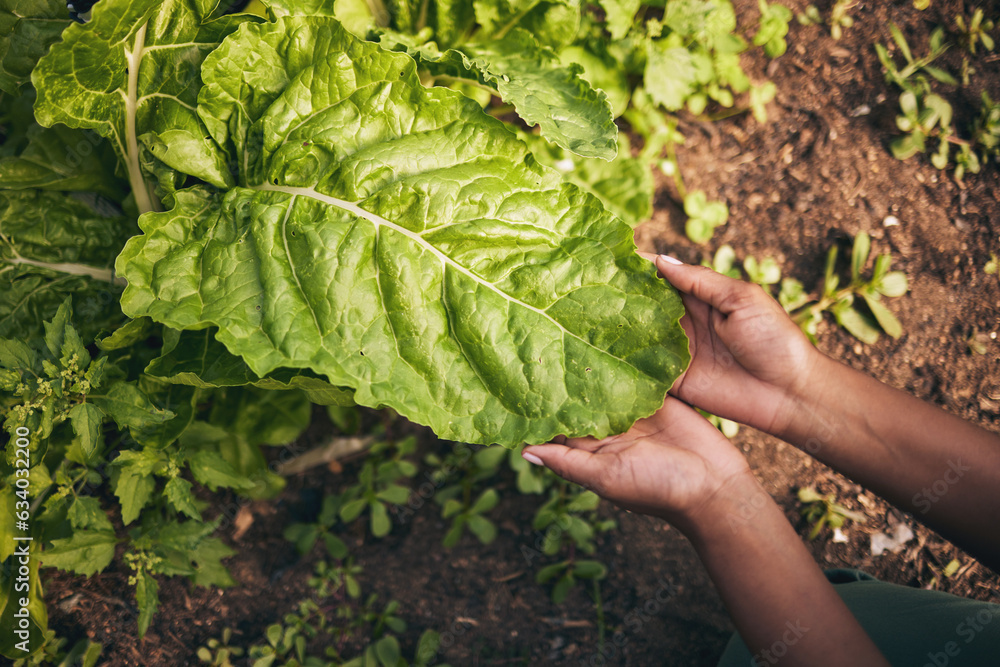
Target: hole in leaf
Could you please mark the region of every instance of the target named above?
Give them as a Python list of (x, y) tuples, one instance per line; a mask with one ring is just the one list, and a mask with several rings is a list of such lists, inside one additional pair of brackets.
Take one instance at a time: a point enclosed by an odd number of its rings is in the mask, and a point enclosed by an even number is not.
[(261, 311), (261, 307), (262, 306), (258, 305), (254, 307), (256, 311)]

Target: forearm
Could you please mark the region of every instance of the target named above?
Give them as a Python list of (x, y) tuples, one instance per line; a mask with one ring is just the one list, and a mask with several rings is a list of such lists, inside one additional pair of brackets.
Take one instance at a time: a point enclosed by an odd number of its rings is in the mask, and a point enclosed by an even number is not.
[(769, 664), (779, 657), (782, 665), (849, 665), (853, 667), (888, 664), (820, 570), (782, 512), (756, 481), (749, 477), (726, 485), (725, 496), (714, 501), (712, 508), (694, 521), (687, 533), (719, 591), (742, 637), (759, 664)]
[(970, 552), (993, 570), (1000, 571), (1000, 438), (936, 407), (890, 387), (844, 365), (825, 357), (816, 365), (810, 386), (795, 399), (791, 413), (774, 435), (792, 443), (842, 473), (875, 492)]

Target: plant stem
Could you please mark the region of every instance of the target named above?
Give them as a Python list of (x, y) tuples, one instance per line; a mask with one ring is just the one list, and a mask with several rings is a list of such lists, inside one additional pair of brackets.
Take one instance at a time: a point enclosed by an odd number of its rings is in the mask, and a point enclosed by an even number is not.
[(422, 0), (420, 9), (415, 30), (416, 32), (420, 32), (424, 28), (426, 24), (427, 15), (428, 11), (429, 0)]
[(79, 264), (67, 263), (51, 263), (28, 259), (19, 256), (14, 258), (5, 259), (1, 260), (14, 265), (28, 265), (68, 274), (84, 276), (110, 283), (123, 286), (127, 284), (126, 279), (115, 275), (113, 269), (103, 269)]
[(5, 262), (10, 265), (27, 265), (67, 274), (84, 276), (122, 286), (127, 284), (124, 278), (115, 276), (113, 269), (100, 268), (74, 263), (53, 263), (25, 258), (21, 256), (10, 239), (0, 232), (0, 241), (8, 245), (14, 256), (13, 258), (0, 258), (0, 262)]
[[(460, 83), (485, 90), (493, 95), (497, 95), (497, 91), (493, 88), (474, 79), (470, 79), (449, 75), (442, 74), (429, 77), (430, 85), (436, 85), (439, 81), (447, 84)], [(425, 83), (424, 86), (429, 85)]]
[(682, 203), (687, 196), (687, 192), (680, 172), (679, 161), (678, 163), (675, 147), (675, 143), (672, 139), (666, 142), (666, 148), (669, 161), (674, 164), (673, 179)]
[(600, 583), (598, 579), (593, 579), (593, 594), (597, 618), (598, 640), (598, 647), (604, 644), (606, 627), (600, 587)]
[(136, 32), (132, 50), (125, 49), (128, 73), (125, 116), (126, 152), (125, 156), (129, 180), (140, 214), (163, 209), (143, 176), (139, 162), (139, 150), (137, 140), (136, 120), (138, 93), (138, 80), (140, 63), (143, 56), (147, 23), (144, 23)]
[(512, 17), (510, 21), (506, 24), (494, 35), (494, 39), (498, 40), (503, 38), (509, 30), (516, 26), (525, 15), (532, 10), (539, 4), (538, 0), (534, 2), (530, 2), (520, 11)]
[(390, 16), (382, 0), (365, 0), (369, 10), (373, 17), (378, 27), (383, 28), (389, 25)]

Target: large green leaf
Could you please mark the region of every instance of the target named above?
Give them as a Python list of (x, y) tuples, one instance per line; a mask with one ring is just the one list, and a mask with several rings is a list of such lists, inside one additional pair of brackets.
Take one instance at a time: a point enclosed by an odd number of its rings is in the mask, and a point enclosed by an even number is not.
[(631, 88), (627, 79), (627, 69), (606, 51), (602, 44), (573, 45), (559, 52), (559, 60), (566, 67), (576, 64), (583, 68), (581, 77), (591, 84), (593, 88), (603, 91), (607, 96), (615, 118), (621, 116), (627, 110), (631, 94)]
[(537, 163), (521, 142), (471, 100), (450, 90), (420, 86), (412, 59), (351, 37), (334, 19), (284, 18), (272, 25), (245, 25), (205, 60), (199, 111), (218, 144), (230, 146), (240, 167), (239, 186), (217, 194), (201, 186), (178, 192), (173, 210), (141, 217), (144, 235), (130, 240), (116, 264), (129, 281), (121, 304), (130, 317), (145, 315), (176, 329), (219, 327), (217, 339), (262, 377), (279, 368), (308, 368), (327, 377), (333, 385), (352, 387), (360, 404), (389, 407), (451, 439), (489, 443), (543, 442), (558, 434), (603, 436), (626, 430), (634, 420), (653, 412), (688, 361), (687, 342), (678, 320), (684, 311), (679, 297), (635, 251), (630, 228), (603, 209), (598, 199), (560, 181), (559, 174)]
[[(107, 217), (100, 215), (88, 204), (62, 193), (33, 190), (19, 191), (0, 191), (0, 263), (32, 265), (78, 275), (84, 275), (111, 280), (110, 268), (127, 239), (138, 231), (134, 223), (121, 216)], [(79, 264), (76, 268), (61, 266), (65, 264)]]
[[(615, 157), (617, 128), (614, 123), (611, 106), (605, 93), (592, 87), (582, 75), (583, 68), (574, 62), (563, 67), (554, 51), (544, 47), (527, 31), (516, 28), (501, 39), (470, 45), (440, 53), (432, 43), (407, 50), (435, 75), (447, 81), (451, 78), (472, 79), (495, 90), (504, 101), (513, 105), (518, 115), (530, 126), (538, 125), (544, 137), (556, 144), (585, 157), (598, 157), (609, 161)], [(386, 35), (382, 41), (391, 43), (391, 35)]]
[(0, 190), (0, 336), (32, 337), (41, 332), (41, 323), (51, 318), (68, 296), (73, 298), (75, 310), (79, 316), (78, 328), (82, 336), (88, 340), (100, 330), (112, 328), (123, 319), (118, 303), (120, 288), (115, 282), (111, 267), (126, 239), (138, 230), (134, 223), (121, 216), (106, 217), (98, 213), (90, 204), (62, 193), (33, 190), (15, 191)]
[(22, 84), (28, 81), (32, 70), (51, 45), (58, 40), (62, 32), (71, 22), (65, 0), (0, 0), (0, 90), (15, 95)]
[(32, 108), (36, 94), (30, 87), (17, 97), (0, 95), (0, 188), (17, 190), (34, 189), (95, 192), (120, 203), (126, 195), (125, 183), (115, 173), (118, 163), (113, 149), (108, 141), (91, 131), (73, 129), (61, 124), (46, 129), (36, 122)]
[(212, 18), (213, 0), (103, 0), (93, 7), (91, 20), (84, 24), (73, 24), (63, 33), (63, 41), (53, 46), (31, 74), (37, 93), (35, 111), (39, 122), (48, 128), (59, 122), (74, 128), (92, 129), (110, 140), (124, 161), (140, 212), (159, 207), (151, 185), (144, 178), (142, 145), (160, 162), (173, 170), (183, 163), (185, 172), (219, 187), (231, 185), (232, 179), (225, 154), (206, 135), (195, 109), (200, 82), (199, 73), (202, 60), (224, 37), (248, 17), (244, 15)]
[[(381, 30), (381, 43), (389, 49), (409, 52), (435, 80), (451, 83), (454, 78), (472, 81), (488, 88), (506, 102), (513, 105), (518, 115), (530, 126), (538, 125), (543, 135), (552, 142), (580, 155), (610, 160), (615, 157), (617, 128), (607, 95), (591, 86), (582, 75), (584, 71), (579, 64), (568, 62), (563, 64), (554, 52), (540, 43), (538, 37), (527, 30), (513, 27), (523, 15), (517, 14), (510, 18), (515, 22), (500, 29), (497, 35), (442, 52), (437, 45), (448, 46), (458, 37), (456, 30), (466, 31), (471, 25), (472, 4), (465, 0), (444, 4), (440, 0), (432, 5), (438, 13), (430, 18), (431, 24), (440, 19), (442, 10), (451, 18), (437, 30), (437, 42), (423, 42), (427, 35), (412, 37), (407, 27), (398, 27), (398, 31)], [(328, 0), (314, 0), (293, 8), (283, 1), (273, 3), (276, 13), (344, 18), (344, 7)], [(346, 25), (357, 35), (361, 26)], [(528, 3), (521, 8), (526, 12), (536, 4)], [(455, 11), (466, 11), (467, 17), (463, 20)], [(493, 28), (484, 30), (488, 35)]]

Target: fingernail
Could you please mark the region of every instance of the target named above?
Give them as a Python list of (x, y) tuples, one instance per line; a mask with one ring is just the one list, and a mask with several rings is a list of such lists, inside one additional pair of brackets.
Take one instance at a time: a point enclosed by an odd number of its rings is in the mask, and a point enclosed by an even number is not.
[(542, 460), (537, 456), (529, 452), (526, 451), (522, 452), (522, 457), (529, 462), (535, 465), (544, 465)]
[(660, 255), (660, 258), (669, 263), (675, 265), (683, 265), (683, 262), (679, 260), (672, 256), (666, 255)]

